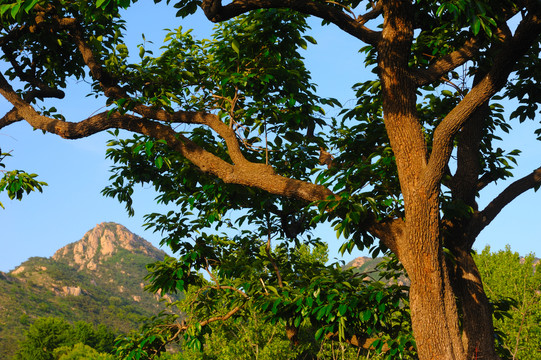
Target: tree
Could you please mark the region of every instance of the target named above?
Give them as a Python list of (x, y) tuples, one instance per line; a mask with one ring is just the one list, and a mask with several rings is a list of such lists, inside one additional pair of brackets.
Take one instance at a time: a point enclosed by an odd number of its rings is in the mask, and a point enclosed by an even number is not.
[(84, 360), (88, 359), (99, 360), (114, 360), (114, 356), (110, 354), (104, 353), (99, 353), (98, 351), (91, 347), (82, 343), (78, 343), (71, 347), (66, 346), (55, 349), (55, 355), (58, 360)]
[(45, 360), (54, 359), (53, 352), (56, 348), (72, 344), (71, 332), (72, 328), (65, 320), (57, 318), (40, 318), (32, 324), (26, 334), (25, 338), (20, 344), (19, 349), (15, 356), (16, 359), (30, 359)]
[[(166, 241), (175, 249), (186, 250), (184, 214), (195, 208), (204, 215), (199, 225), (218, 226), (227, 208), (248, 208), (247, 220), (271, 227), (272, 221), (283, 221), (281, 237), (299, 240), (297, 229), (309, 229), (314, 223), (329, 221), (348, 239), (343, 248), (366, 247), (394, 252), (412, 280), (409, 294), (412, 324), (420, 359), (495, 359), (492, 312), (470, 250), (478, 234), (517, 196), (541, 185), (541, 168), (509, 185), (482, 210), (475, 199), (487, 185), (511, 176), (512, 163), (519, 152), (506, 153), (497, 147), (497, 130), (510, 131), (510, 126), (503, 114), (498, 99), (515, 99), (519, 104), (510, 118), (534, 119), (540, 98), (539, 35), (541, 31), (540, 5), (537, 1), (484, 1), (460, 0), (449, 2), (383, 0), (372, 2), (342, 0), (329, 2), (272, 0), (233, 1), (224, 6), (220, 0), (181, 1), (174, 4), (179, 16), (187, 16), (201, 8), (212, 22), (223, 22), (245, 13), (251, 13), (229, 27), (212, 45), (195, 41), (180, 30), (169, 35), (162, 56), (154, 58), (141, 46), (141, 63), (128, 64), (126, 46), (122, 44), (119, 8), (130, 6), (130, 0), (44, 2), (37, 0), (18, 0), (0, 5), (2, 59), (11, 67), (0, 79), (0, 92), (14, 107), (0, 119), (0, 128), (24, 120), (35, 128), (74, 139), (108, 129), (126, 129), (142, 136), (120, 144), (133, 152), (116, 158), (130, 164), (130, 171), (120, 175), (108, 193), (130, 204), (132, 182), (154, 182), (165, 189), (178, 186), (179, 191), (161, 196), (159, 201), (176, 202), (185, 207), (168, 217), (150, 216), (150, 223), (166, 233)], [(357, 107), (344, 111), (342, 120), (329, 120), (316, 116), (322, 105), (339, 105), (335, 99), (318, 99), (295, 50), (313, 39), (302, 36), (305, 14), (336, 25), (365, 45), (366, 66), (374, 71), (375, 79), (357, 84)], [(78, 122), (68, 122), (41, 99), (62, 97), (67, 77), (89, 77), (94, 94), (105, 96), (109, 109)], [(206, 46), (214, 46), (217, 56), (198, 63)], [(146, 171), (148, 163), (138, 164), (142, 150), (154, 163), (155, 172)], [(124, 174), (131, 179), (122, 192)], [(255, 47), (247, 33), (261, 42)], [(271, 37), (257, 37), (260, 31)], [(176, 167), (168, 174), (170, 163)]]
[[(496, 305), (502, 304), (509, 308), (507, 316), (500, 316), (495, 319), (495, 327), (499, 333), (506, 335), (502, 340), (503, 348), (507, 350), (511, 359), (541, 359), (541, 330), (539, 326), (541, 319), (541, 276), (539, 262), (532, 253), (525, 257), (520, 257), (518, 253), (513, 253), (508, 245), (505, 249), (491, 254), (488, 245), (482, 252), (473, 256), (485, 283), (485, 287), (490, 301)], [(496, 316), (500, 312), (495, 312)]]
[(61, 358), (76, 358), (86, 352), (87, 355), (94, 354), (98, 354), (105, 359), (107, 358), (107, 353), (111, 353), (115, 338), (115, 334), (102, 325), (95, 328), (90, 324), (80, 321), (72, 325), (62, 318), (44, 317), (36, 320), (30, 327), (26, 333), (24, 338), (19, 345), (19, 349), (15, 355), (15, 359), (26, 360), (36, 359), (37, 360), (45, 360)]

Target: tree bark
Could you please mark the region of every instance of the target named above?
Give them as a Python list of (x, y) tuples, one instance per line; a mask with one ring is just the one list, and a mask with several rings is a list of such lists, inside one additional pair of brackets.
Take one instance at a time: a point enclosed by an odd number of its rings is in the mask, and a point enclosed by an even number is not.
[(454, 257), (450, 263), (453, 288), (460, 302), (460, 309), (462, 313), (462, 341), (467, 354), (467, 359), (500, 359), (495, 351), (494, 342), (494, 332), (492, 316), (492, 310), (488, 299), (485, 293), (479, 271), (469, 251), (462, 249), (454, 249), (452, 252)]
[(413, 29), (410, 5), (406, 2), (385, 1), (383, 5), (384, 21), (381, 40), (378, 46), (378, 59), (379, 73), (382, 84), (382, 95), (385, 126), (394, 152), (404, 201), (405, 213), (405, 231), (401, 238), (395, 240), (398, 258), (404, 266), (411, 280), (410, 291), (410, 305), (413, 330), (420, 359), (467, 360), (466, 352), (462, 342), (455, 294), (443, 251), (440, 221), (439, 183), (428, 175), (428, 151), (416, 107), (416, 84), (408, 69), (409, 51), (413, 37)]
[(467, 360), (462, 342), (459, 326), (459, 320), (454, 292), (451, 284), (449, 271), (447, 267), (441, 245), (439, 230), (439, 215), (437, 195), (428, 197), (419, 190), (417, 200), (410, 202), (406, 220), (406, 236), (399, 241), (401, 250), (399, 258), (408, 273), (411, 281), (410, 290), (410, 303), (412, 326), (415, 336), (419, 359)]

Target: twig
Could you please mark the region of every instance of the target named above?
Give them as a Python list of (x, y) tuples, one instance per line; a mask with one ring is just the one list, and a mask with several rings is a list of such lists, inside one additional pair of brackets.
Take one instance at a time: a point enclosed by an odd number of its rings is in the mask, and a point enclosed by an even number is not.
[(266, 253), (271, 264), (272, 264), (278, 279), (278, 284), (282, 289), (283, 285), (282, 278), (278, 267), (270, 251), (271, 247), (271, 237), (270, 220), (270, 216), (268, 212), (267, 212), (266, 218), (267, 216), (268, 237), (268, 238), (266, 246)]

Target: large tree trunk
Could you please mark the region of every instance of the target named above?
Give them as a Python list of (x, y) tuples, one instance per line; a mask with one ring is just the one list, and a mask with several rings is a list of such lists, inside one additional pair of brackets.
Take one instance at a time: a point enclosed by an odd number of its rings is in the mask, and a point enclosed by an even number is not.
[[(390, 246), (404, 266), (411, 280), (410, 305), (413, 330), (420, 360), (469, 360), (482, 349), (483, 355), (490, 359), (496, 358), (493, 350), (494, 344), (488, 340), (493, 335), (491, 316), (487, 301), (481, 286), (471, 257), (460, 255), (456, 269), (449, 269), (444, 255), (440, 216), (439, 192), (444, 171), (444, 166), (428, 166), (428, 156), (433, 164), (447, 164), (446, 154), (450, 155), (451, 141), (437, 154), (430, 154), (417, 111), (416, 87), (408, 67), (413, 31), (413, 16), (410, 2), (383, 1), (384, 20), (381, 39), (378, 45), (378, 68), (381, 81), (382, 99), (385, 126), (395, 155), (404, 203), (405, 216), (402, 235)], [(461, 320), (457, 302), (467, 319), (462, 323), (465, 331), (461, 331)], [(476, 331), (482, 331), (482, 339), (476, 339)]]
[(462, 249), (453, 249), (454, 260), (448, 262), (451, 269), (451, 282), (456, 295), (460, 303), (460, 309), (462, 313), (462, 340), (467, 353), (468, 359), (500, 359), (495, 351), (495, 344), (491, 305), (484, 291), (482, 281), (477, 267), (469, 251)]
[(451, 285), (449, 271), (447, 267), (442, 249), (440, 237), (439, 211), (437, 194), (428, 195), (422, 191), (413, 191), (417, 196), (410, 198), (406, 214), (406, 231), (403, 238), (398, 241), (398, 256), (407, 271), (411, 281), (410, 294), (410, 304), (412, 324), (420, 359), (463, 360), (467, 359), (462, 342), (459, 326), (459, 318), (454, 291)]

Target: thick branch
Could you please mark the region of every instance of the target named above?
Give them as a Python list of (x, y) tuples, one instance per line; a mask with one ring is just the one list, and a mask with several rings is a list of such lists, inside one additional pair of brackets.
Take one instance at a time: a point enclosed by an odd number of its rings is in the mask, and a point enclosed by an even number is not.
[[(75, 139), (89, 136), (108, 129), (116, 128), (128, 130), (137, 133), (147, 135), (156, 139), (164, 139), (168, 144), (202, 171), (217, 176), (225, 182), (256, 187), (273, 194), (289, 197), (295, 197), (311, 202), (325, 199), (334, 194), (323, 186), (285, 177), (275, 174), (271, 166), (246, 161), (233, 165), (205, 150), (184, 136), (175, 132), (171, 127), (158, 122), (128, 114), (113, 113), (109, 115), (107, 112), (98, 114), (80, 122), (67, 122), (47, 117), (38, 113), (15, 93), (4, 77), (0, 73), (0, 94), (13, 104), (17, 110), (18, 116), (23, 118), (34, 127), (60, 136), (69, 139)], [(178, 117), (193, 123), (197, 121), (197, 116), (205, 116), (201, 113), (192, 113), (182, 112)]]
[(98, 59), (95, 58), (91, 48), (84, 40), (83, 33), (80, 25), (73, 19), (56, 19), (59, 26), (68, 29), (85, 63), (89, 69), (93, 79), (98, 80), (104, 91), (105, 95), (110, 98), (116, 99), (120, 98), (127, 97), (125, 93), (117, 84), (116, 80), (103, 68)]
[(8, 112), (1, 118), (0, 119), (0, 129), (1, 129), (16, 122), (23, 120), (24, 119), (20, 116), (19, 116), (15, 108)]
[(491, 69), (487, 74), (443, 120), (434, 132), (433, 149), (425, 176), (429, 188), (437, 188), (452, 151), (454, 137), (467, 120), (485, 103), (504, 86), (509, 75), (517, 62), (529, 49), (536, 40), (541, 32), (541, 18), (535, 14), (529, 14), (519, 25), (514, 36), (503, 43)]
[(501, 211), (503, 208), (520, 195), (529, 190), (541, 185), (541, 166), (528, 175), (514, 182), (510, 185), (501, 193), (482, 211), (475, 214), (471, 222), (470, 230), (474, 238), (487, 226), (488, 226)]
[[(418, 86), (424, 86), (439, 80), (443, 76), (454, 69), (472, 59), (478, 52), (482, 41), (476, 37), (472, 37), (463, 44), (461, 48), (454, 51), (440, 58), (425, 69), (418, 69), (413, 71), (413, 76), (416, 78)], [(506, 11), (504, 19), (498, 26), (495, 32), (501, 40), (511, 36), (511, 33), (506, 21), (512, 18), (518, 11), (519, 7), (510, 11)]]
[[(227, 20), (252, 10), (271, 8), (288, 8), (306, 14), (315, 16), (332, 23), (351, 35), (371, 45), (376, 45), (380, 37), (380, 33), (370, 30), (363, 25), (363, 21), (358, 21), (347, 14), (340, 8), (323, 2), (318, 2), (298, 0), (237, 0), (223, 6), (221, 0), (203, 0), (201, 7), (204, 11), (208, 19), (214, 22), (219, 22)], [(372, 16), (378, 12), (374, 13), (368, 13)]]
[(413, 76), (415, 77), (417, 86), (421, 87), (437, 81), (444, 75), (467, 62), (479, 51), (479, 40), (472, 38), (467, 40), (461, 48), (450, 53), (437, 60), (427, 68), (422, 70), (413, 70)]
[(374, 220), (368, 227), (368, 231), (374, 236), (380, 239), (381, 243), (395, 254), (400, 257), (400, 248), (398, 242), (403, 237), (404, 229), (404, 221), (401, 219), (394, 219), (387, 221), (381, 221), (379, 222)]
[[(489, 103), (485, 102), (465, 123), (458, 136), (457, 155), (457, 169), (450, 184), (453, 198), (462, 200), (464, 203), (477, 209), (475, 200), (477, 192), (477, 185), (481, 169), (480, 162), (480, 145), (482, 138), (486, 120), (490, 113)], [(478, 77), (474, 81), (475, 84)]]

